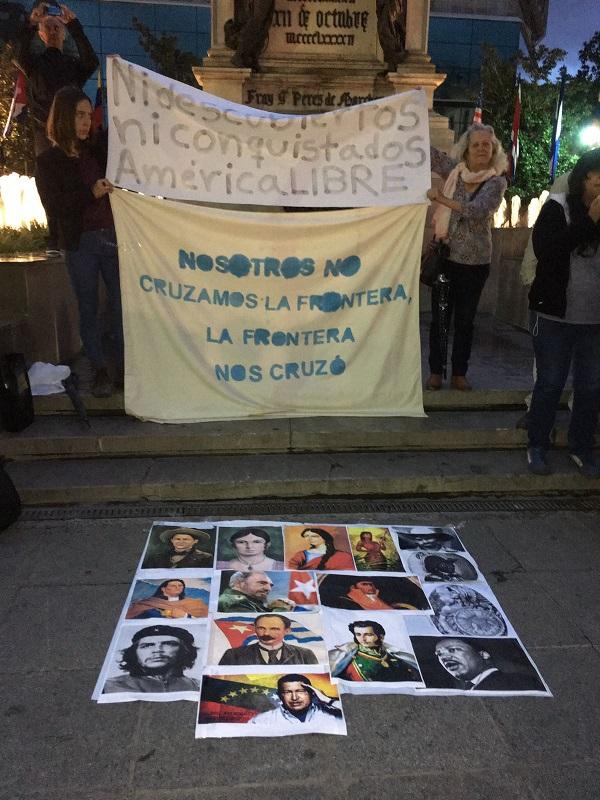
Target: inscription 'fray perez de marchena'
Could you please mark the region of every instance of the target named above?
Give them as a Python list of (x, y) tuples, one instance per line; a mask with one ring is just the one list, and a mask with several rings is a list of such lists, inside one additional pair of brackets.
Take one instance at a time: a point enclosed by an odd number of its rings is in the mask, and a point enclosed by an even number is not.
[(424, 201), (430, 174), (427, 104), (423, 91), (413, 91), (322, 114), (284, 115), (239, 105), (170, 79), (113, 56), (108, 67), (109, 133), (108, 177), (119, 187), (170, 198), (242, 204), (330, 207), (356, 207), (368, 205), (401, 205)]

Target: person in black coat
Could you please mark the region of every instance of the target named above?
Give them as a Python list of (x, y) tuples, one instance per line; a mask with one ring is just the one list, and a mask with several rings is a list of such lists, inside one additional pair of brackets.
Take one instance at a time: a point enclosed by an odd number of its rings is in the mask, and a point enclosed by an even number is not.
[[(82, 88), (99, 66), (98, 59), (75, 14), (65, 5), (59, 6), (61, 15), (48, 15), (48, 3), (39, 3), (33, 9), (28, 21), (15, 42), (13, 62), (27, 79), (28, 115), (32, 122), (35, 156), (39, 156), (51, 146), (46, 134), (46, 127), (51, 105), (57, 90), (70, 85)], [(48, 228), (48, 254), (58, 255), (59, 238), (58, 223), (53, 213), (44, 190), (36, 179), (38, 191), (47, 216)], [(77, 57), (64, 52), (64, 45), (67, 31), (71, 37), (77, 50)], [(44, 48), (34, 47), (36, 38), (42, 42)]]
[(106, 287), (116, 351), (117, 367), (121, 376), (123, 360), (123, 334), (117, 246), (113, 219), (108, 196), (113, 187), (105, 177), (106, 151), (103, 141), (95, 141), (92, 135), (92, 103), (83, 91), (75, 87), (65, 87), (58, 91), (51, 106), (47, 131), (53, 146), (38, 157), (38, 176), (53, 213), (57, 216), (61, 242), (66, 252), (66, 261), (71, 281), (78, 301), (80, 334), (85, 351), (94, 368), (93, 395), (107, 398), (112, 392), (112, 383), (108, 373), (102, 346), (102, 333), (98, 317), (98, 283), (101, 275)]
[(528, 417), (528, 443), (527, 458), (529, 470), (535, 474), (546, 475), (553, 471), (546, 457), (561, 395), (571, 367), (573, 371), (573, 404), (568, 433), (568, 445), (571, 460), (585, 477), (600, 479), (600, 465), (593, 454), (594, 437), (600, 410), (600, 147), (583, 155), (575, 165), (569, 176), (567, 196), (555, 194), (544, 205), (533, 229), (532, 240), (537, 263), (535, 278), (529, 293), (530, 323), (537, 370), (537, 376)]

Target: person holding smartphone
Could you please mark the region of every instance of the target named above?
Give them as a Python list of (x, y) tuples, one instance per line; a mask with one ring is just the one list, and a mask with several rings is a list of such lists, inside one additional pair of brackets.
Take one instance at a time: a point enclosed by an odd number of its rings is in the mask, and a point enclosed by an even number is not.
[[(75, 14), (64, 4), (42, 2), (35, 5), (29, 17), (29, 22), (15, 44), (14, 63), (26, 77), (29, 115), (33, 128), (35, 154), (37, 158), (51, 146), (46, 134), (46, 126), (50, 108), (56, 92), (64, 86), (73, 85), (81, 89), (98, 67), (99, 63), (95, 52)], [(38, 191), (48, 219), (47, 255), (60, 256), (58, 224), (49, 204), (48, 199), (36, 178)], [(76, 45), (78, 57), (66, 55), (63, 51), (67, 30)], [(36, 35), (45, 47), (40, 53), (32, 46)]]

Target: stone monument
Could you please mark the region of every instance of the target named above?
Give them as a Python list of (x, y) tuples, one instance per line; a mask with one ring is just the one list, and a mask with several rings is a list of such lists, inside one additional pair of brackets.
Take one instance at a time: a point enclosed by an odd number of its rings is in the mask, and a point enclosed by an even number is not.
[(437, 72), (427, 53), (429, 0), (212, 0), (211, 47), (201, 66), (193, 69), (199, 84), (208, 92), (245, 105), (285, 114), (318, 113), (353, 105), (419, 87), (427, 93), (430, 111), (431, 142), (446, 151), (454, 140), (447, 119), (432, 111), (433, 93), (446, 77)]

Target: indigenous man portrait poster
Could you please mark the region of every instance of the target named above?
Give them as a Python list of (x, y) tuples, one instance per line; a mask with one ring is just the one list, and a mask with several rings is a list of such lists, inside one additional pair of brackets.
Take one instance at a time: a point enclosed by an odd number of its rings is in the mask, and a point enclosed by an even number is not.
[(196, 729), (196, 738), (248, 736), (252, 737), (279, 736), (315, 733), (346, 735), (346, 724), (344, 719), (338, 687), (333, 684), (327, 672), (301, 669), (273, 674), (222, 674), (212, 670), (203, 677)]
[(404, 558), (408, 571), (418, 576), (423, 584), (435, 582), (469, 582), (483, 580), (474, 561), (464, 553), (459, 554), (455, 552), (448, 551), (434, 552), (420, 550), (418, 551), (408, 551), (404, 553)]
[(272, 612), (257, 615), (234, 615), (220, 616), (212, 621), (211, 627), (208, 663), (215, 665), (244, 666), (268, 666), (279, 668), (290, 665), (327, 664), (327, 655), (323, 636), (321, 615)]
[(347, 529), (357, 570), (362, 571), (376, 571), (405, 572), (401, 559), (387, 527), (349, 526)]

